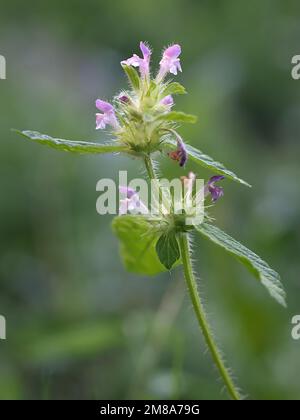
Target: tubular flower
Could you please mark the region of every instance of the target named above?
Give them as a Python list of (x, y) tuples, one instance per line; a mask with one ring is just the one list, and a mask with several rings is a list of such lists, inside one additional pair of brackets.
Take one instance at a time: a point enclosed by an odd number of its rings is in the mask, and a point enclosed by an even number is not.
[(180, 61), (179, 57), (181, 53), (181, 49), (180, 45), (176, 44), (174, 44), (166, 49), (163, 54), (162, 60), (160, 62), (160, 69), (157, 78), (159, 79), (157, 80), (162, 80), (166, 75), (169, 71), (172, 74), (177, 75), (178, 71), (182, 72), (181, 64)]
[(226, 177), (220, 175), (214, 176), (211, 178), (210, 179), (205, 186), (204, 194), (206, 198), (209, 195), (211, 195), (212, 200), (214, 203), (225, 194), (223, 188), (216, 186), (215, 183), (220, 181), (224, 179)]
[(171, 159), (179, 162), (180, 167), (186, 166), (185, 165), (188, 159), (188, 154), (184, 143), (181, 138), (178, 138), (177, 141), (177, 150), (169, 153), (170, 154), (168, 154)]
[(172, 95), (169, 95), (165, 97), (160, 101), (160, 105), (164, 106), (169, 110), (173, 107), (174, 103), (174, 101)]
[(130, 58), (121, 62), (122, 65), (126, 65), (135, 67), (139, 67), (141, 75), (144, 77), (149, 77), (149, 68), (150, 64), (151, 52), (150, 48), (144, 43), (140, 41), (140, 48), (143, 55), (143, 58), (141, 58), (137, 55), (135, 54)]
[(105, 129), (107, 125), (111, 125), (114, 129), (118, 129), (119, 125), (118, 121), (116, 117), (114, 108), (111, 104), (99, 99), (97, 99), (96, 103), (96, 107), (103, 113), (96, 113), (96, 129)]
[(149, 213), (149, 211), (142, 201), (141, 201), (139, 196), (137, 192), (131, 188), (122, 186), (118, 189), (122, 195), (125, 195), (125, 199), (120, 200), (119, 215), (125, 215), (129, 212), (133, 212), (145, 215)]

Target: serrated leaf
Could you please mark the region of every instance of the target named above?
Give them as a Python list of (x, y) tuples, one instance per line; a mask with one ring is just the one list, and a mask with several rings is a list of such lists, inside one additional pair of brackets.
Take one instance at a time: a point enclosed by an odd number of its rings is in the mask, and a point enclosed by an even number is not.
[[(187, 144), (186, 145), (186, 149), (190, 158), (195, 162), (204, 167), (212, 171), (216, 174), (220, 174), (225, 176), (227, 178), (246, 186), (251, 187), (251, 185), (242, 179), (237, 176), (234, 172), (228, 169), (221, 163), (215, 160), (209, 156), (203, 153), (199, 150)], [(177, 141), (169, 139), (164, 142), (169, 145), (172, 145), (174, 149), (177, 147)]]
[(138, 73), (134, 67), (125, 65), (122, 65), (123, 68), (128, 78), (129, 82), (133, 88), (135, 90), (139, 90), (140, 86), (140, 79)]
[(33, 141), (50, 147), (58, 150), (82, 154), (100, 154), (122, 152), (126, 152), (127, 148), (124, 146), (116, 144), (101, 144), (90, 142), (78, 141), (74, 141), (56, 138), (51, 137), (47, 135), (34, 131), (25, 131), (13, 130), (17, 133)]
[(253, 252), (221, 230), (215, 226), (205, 223), (196, 227), (197, 231), (210, 240), (224, 249), (243, 263), (261, 282), (266, 288), (272, 297), (280, 304), (286, 308), (286, 295), (278, 273), (269, 267), (269, 265)]
[(163, 114), (158, 117), (157, 116), (157, 120), (167, 121), (171, 121), (183, 123), (191, 123), (193, 124), (197, 122), (197, 116), (180, 112), (172, 111), (165, 114)]
[(168, 270), (161, 264), (157, 255), (155, 247), (159, 237), (156, 231), (153, 231), (147, 219), (141, 216), (128, 215), (126, 216), (116, 217), (112, 223), (112, 227), (114, 232), (120, 241), (120, 252), (125, 268), (130, 272), (138, 274), (152, 276)]
[(161, 96), (162, 98), (168, 96), (168, 95), (185, 94), (187, 93), (185, 88), (180, 83), (176, 82), (171, 82), (173, 83), (169, 83), (163, 90), (161, 94)]
[(171, 270), (174, 265), (180, 258), (180, 252), (178, 243), (175, 232), (169, 232), (171, 233), (166, 233), (161, 236), (158, 241), (156, 245), (156, 251), (160, 261), (168, 270)]

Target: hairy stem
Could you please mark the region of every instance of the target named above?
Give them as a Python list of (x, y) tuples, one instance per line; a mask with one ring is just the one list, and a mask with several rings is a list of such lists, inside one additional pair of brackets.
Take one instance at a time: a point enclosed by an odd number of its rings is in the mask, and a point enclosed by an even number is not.
[[(155, 171), (152, 160), (149, 154), (144, 159), (144, 161), (148, 176), (151, 182), (151, 180), (159, 181), (158, 180), (158, 178), (155, 172)], [(161, 209), (163, 214), (164, 214), (169, 211), (167, 210), (171, 207), (169, 207), (169, 202), (167, 199), (166, 195), (161, 190), (161, 202), (162, 206)]]
[(148, 175), (150, 179), (150, 180), (157, 179), (153, 165), (152, 160), (150, 156), (146, 156), (144, 159), (145, 164)]
[[(236, 388), (228, 370), (225, 365), (220, 352), (215, 342), (208, 322), (206, 316), (201, 298), (197, 287), (197, 283), (193, 272), (188, 237), (188, 233), (181, 233), (179, 239), (179, 241), (186, 282), (198, 322), (214, 362), (216, 365), (227, 388), (228, 392), (232, 399), (237, 400), (242, 400), (241, 396), (239, 392)], [(148, 155), (144, 160), (147, 172), (150, 180), (157, 179), (151, 158)]]
[(185, 233), (181, 233), (179, 240), (182, 260), (184, 269), (185, 277), (191, 299), (197, 319), (212, 357), (224, 381), (230, 396), (235, 400), (240, 400), (241, 396), (236, 388), (227, 368), (226, 368), (219, 350), (215, 342), (208, 322), (206, 316), (201, 298), (197, 286), (196, 280), (193, 272), (190, 254), (190, 249), (188, 239), (188, 235)]

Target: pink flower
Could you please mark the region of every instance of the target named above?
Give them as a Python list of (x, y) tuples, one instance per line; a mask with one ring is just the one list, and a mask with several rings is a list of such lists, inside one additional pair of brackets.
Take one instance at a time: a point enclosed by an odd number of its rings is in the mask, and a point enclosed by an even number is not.
[(174, 101), (172, 95), (169, 95), (165, 97), (160, 101), (160, 104), (164, 106), (169, 109), (171, 109), (174, 104)]
[(129, 187), (121, 186), (119, 188), (120, 195), (121, 194), (125, 196), (130, 199), (135, 195), (138, 193), (133, 189)]
[(144, 77), (148, 77), (149, 75), (149, 68), (151, 55), (151, 51), (148, 46), (144, 43), (140, 41), (140, 48), (144, 58), (140, 58), (139, 56), (135, 54), (130, 58), (121, 62), (122, 65), (126, 65), (130, 66), (139, 67), (141, 75)]
[(117, 119), (115, 113), (114, 107), (110, 104), (106, 102), (99, 99), (97, 99), (96, 103), (96, 107), (103, 113), (96, 113), (96, 129), (105, 129), (107, 125), (111, 125), (114, 129), (118, 129), (119, 128), (119, 124)]
[(120, 186), (119, 190), (121, 194), (125, 195), (126, 199), (120, 200), (119, 214), (120, 216), (125, 215), (129, 212), (134, 212), (138, 214), (142, 214), (145, 215), (149, 213), (149, 211), (142, 201), (141, 201), (139, 196), (137, 192), (131, 188), (122, 186)]
[(172, 74), (177, 75), (178, 71), (182, 72), (182, 70), (179, 57), (181, 53), (181, 49), (180, 45), (176, 44), (173, 45), (169, 47), (164, 51), (162, 59), (160, 63), (160, 70), (158, 74), (158, 80), (162, 80), (166, 75), (169, 71)]

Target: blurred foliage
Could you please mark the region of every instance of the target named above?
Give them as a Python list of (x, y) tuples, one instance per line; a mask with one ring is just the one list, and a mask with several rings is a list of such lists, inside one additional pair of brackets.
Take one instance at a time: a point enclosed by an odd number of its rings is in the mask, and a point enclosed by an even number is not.
[[(300, 343), (291, 339), (291, 316), (300, 312), (299, 291), (300, 199), (298, 181), (299, 176), (300, 84), (290, 77), (292, 55), (299, 54), (300, 6), (296, 1), (265, 0), (213, 2), (206, 0), (165, 0), (159, 3), (147, 0), (124, 0), (120, 2), (54, 0), (47, 2), (12, 0), (2, 3), (0, 18), (0, 51), (7, 59), (7, 81), (0, 81), (0, 233), (0, 313), (7, 317), (7, 341), (0, 341), (0, 399), (163, 398), (210, 399), (225, 398), (198, 332), (191, 305), (186, 297), (180, 270), (154, 278), (138, 277), (125, 272), (119, 259), (117, 241), (111, 233), (111, 218), (98, 216), (95, 209), (97, 181), (102, 177), (117, 178), (118, 169), (127, 169), (132, 177), (142, 169), (139, 162), (121, 157), (77, 157), (31, 144), (10, 132), (11, 128), (37, 130), (61, 138), (102, 141), (105, 137), (94, 130), (94, 101), (98, 96), (108, 100), (127, 83), (118, 62), (137, 51), (139, 40), (148, 40), (155, 49), (154, 60), (159, 60), (160, 48), (176, 40), (183, 46), (183, 74), (176, 79), (186, 86), (189, 94), (178, 98), (178, 108), (199, 115), (199, 124), (180, 130), (185, 139), (227, 165), (253, 185), (252, 191), (229, 181), (224, 183), (226, 194), (213, 211), (218, 225), (261, 255), (281, 274), (288, 293), (288, 311), (279, 308), (241, 266), (213, 245), (200, 240), (194, 243), (202, 292), (206, 294), (207, 308), (216, 333), (241, 387), (253, 399), (300, 399)], [(173, 177), (183, 173), (172, 163), (162, 158), (163, 172)], [(210, 172), (197, 170), (200, 176), (208, 177)]]

